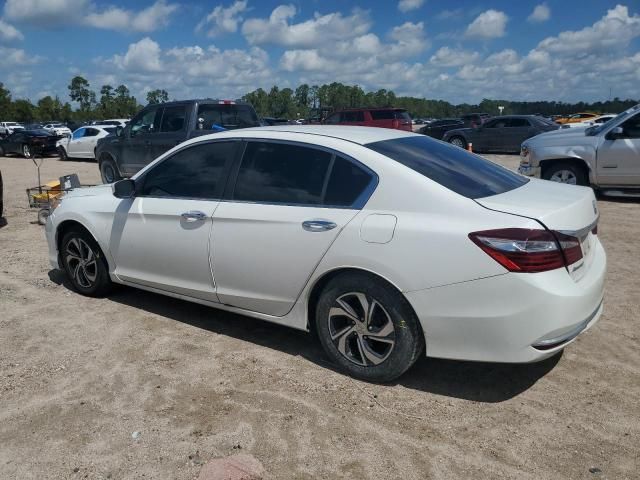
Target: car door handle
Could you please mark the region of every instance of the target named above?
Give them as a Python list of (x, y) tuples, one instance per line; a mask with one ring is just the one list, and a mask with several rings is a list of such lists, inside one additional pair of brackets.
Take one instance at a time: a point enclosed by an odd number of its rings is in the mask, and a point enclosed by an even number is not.
[(336, 228), (337, 224), (328, 220), (315, 219), (313, 220), (309, 220), (302, 222), (302, 226), (304, 230), (311, 232), (319, 232), (331, 230)]
[(192, 222), (205, 220), (207, 218), (206, 214), (200, 211), (189, 211), (181, 214), (181, 217), (187, 221), (188, 222)]

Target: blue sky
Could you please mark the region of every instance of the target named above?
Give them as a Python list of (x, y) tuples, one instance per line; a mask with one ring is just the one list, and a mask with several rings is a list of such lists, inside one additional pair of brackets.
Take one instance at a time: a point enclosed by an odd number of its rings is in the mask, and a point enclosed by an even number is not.
[(258, 87), (295, 86), (302, 82), (320, 84), (335, 81), (360, 85), (367, 90), (392, 89), (398, 94), (449, 100), (454, 103), (477, 102), (486, 97), (522, 100), (600, 101), (609, 97), (640, 98), (640, 0), (570, 0), (520, 1), (358, 0), (293, 1), (237, 0), (198, 2), (162, 0), (142, 0), (134, 2), (87, 0), (5, 0), (0, 12), (0, 80), (17, 96), (36, 100), (47, 93), (68, 100), (66, 85), (76, 73), (87, 77), (97, 92), (103, 84), (126, 84), (141, 102), (149, 89), (166, 88), (173, 99), (207, 96), (233, 98)]

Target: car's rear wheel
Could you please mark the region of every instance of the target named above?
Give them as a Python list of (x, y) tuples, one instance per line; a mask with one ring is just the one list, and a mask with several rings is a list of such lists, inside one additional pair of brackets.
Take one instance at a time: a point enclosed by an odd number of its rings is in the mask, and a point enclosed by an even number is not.
[(27, 144), (23, 144), (22, 149), (23, 156), (26, 158), (31, 158), (31, 149), (29, 145)]
[(588, 175), (582, 167), (571, 163), (561, 162), (557, 162), (545, 168), (542, 177), (547, 180), (573, 185), (580, 185), (585, 186), (589, 185)]
[(119, 173), (115, 163), (111, 157), (106, 156), (101, 160), (99, 165), (102, 181), (102, 182), (106, 184), (113, 183), (117, 181), (123, 179)]
[(368, 381), (390, 381), (397, 378), (410, 368), (424, 349), (424, 338), (415, 314), (406, 300), (395, 288), (376, 277), (367, 274), (347, 273), (332, 279), (325, 288), (317, 304), (315, 322), (318, 335), (326, 354), (349, 375)]
[(467, 143), (463, 137), (457, 136), (455, 136), (451, 138), (450, 137), (449, 141), (452, 145), (465, 149), (467, 148)]
[(61, 244), (60, 253), (63, 267), (75, 290), (85, 296), (98, 297), (106, 295), (111, 288), (112, 284), (110, 279), (106, 260), (100, 248), (88, 232), (81, 229), (74, 229), (64, 234)]

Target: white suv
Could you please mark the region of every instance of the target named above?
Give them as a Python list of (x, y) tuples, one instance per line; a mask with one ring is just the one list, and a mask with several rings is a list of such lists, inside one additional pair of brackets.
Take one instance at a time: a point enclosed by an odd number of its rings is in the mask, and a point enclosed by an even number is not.
[(18, 130), (24, 130), (24, 126), (15, 122), (0, 122), (0, 135), (3, 136), (7, 136)]

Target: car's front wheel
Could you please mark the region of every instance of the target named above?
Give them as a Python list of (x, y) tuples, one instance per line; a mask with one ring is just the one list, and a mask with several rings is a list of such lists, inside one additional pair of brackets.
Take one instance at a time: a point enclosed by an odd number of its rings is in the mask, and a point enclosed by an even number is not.
[(63, 267), (75, 290), (86, 296), (99, 297), (106, 295), (111, 288), (112, 284), (110, 279), (106, 260), (99, 246), (89, 233), (84, 230), (78, 229), (67, 232), (63, 237), (61, 244), (60, 253)]
[(117, 181), (122, 179), (122, 178), (113, 159), (109, 156), (105, 156), (105, 157), (101, 159), (99, 165), (102, 181), (103, 183), (108, 184), (113, 183)]
[(465, 149), (467, 148), (467, 143), (463, 137), (458, 136), (454, 136), (449, 139), (449, 143), (450, 143), (455, 146)]
[(558, 162), (544, 168), (542, 178), (551, 181), (573, 185), (580, 185), (585, 186), (589, 185), (588, 176), (584, 168), (581, 167), (572, 163), (562, 162)]
[(397, 378), (410, 368), (424, 349), (424, 338), (415, 314), (405, 298), (390, 285), (376, 277), (367, 274), (347, 273), (333, 278), (325, 288), (317, 304), (315, 322), (318, 335), (325, 352), (342, 370), (355, 377), (369, 381), (386, 382)]
[(22, 147), (22, 152), (24, 157), (27, 158), (31, 158), (31, 149), (29, 145), (28, 144), (24, 144)]

